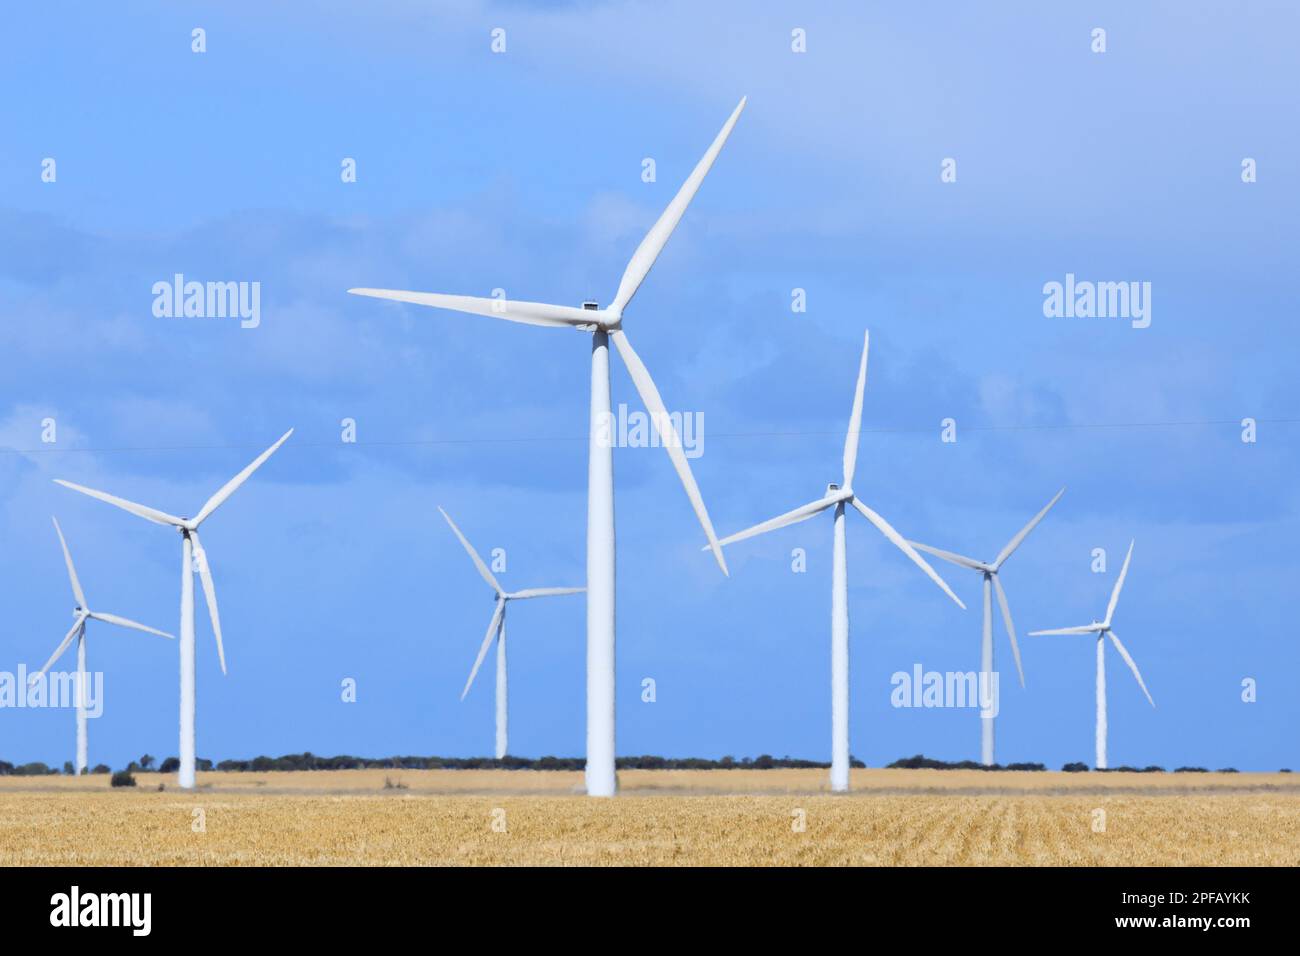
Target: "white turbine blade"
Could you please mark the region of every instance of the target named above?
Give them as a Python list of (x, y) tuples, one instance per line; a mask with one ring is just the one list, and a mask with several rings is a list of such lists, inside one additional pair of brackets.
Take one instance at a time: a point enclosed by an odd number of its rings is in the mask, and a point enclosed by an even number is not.
[(78, 614), (72, 626), (51, 656), (37, 673), (30, 676), (29, 681), (45, 673), (54, 662), (61, 656), (71, 643), (80, 628), (85, 622), (87, 615), (83, 612)]
[(832, 506), (842, 499), (837, 496), (815, 500), (785, 513), (724, 538), (719, 542), (722, 546), (729, 544), (807, 520)]
[(1145, 684), (1138, 668), (1135, 662), (1127, 650), (1113, 630), (1107, 632), (1111, 640), (1133, 673), (1139, 685), (1154, 709), (1155, 706), (1154, 701)]
[(53, 522), (61, 545), (74, 596), (80, 608), (85, 608), (87, 603), (68, 548), (57, 519), (52, 517)]
[(464, 700), (484, 660), (490, 646), (499, 633), (503, 620), (506, 602), (504, 597), (498, 596), (495, 609), (485, 637), (480, 647), (479, 651), (460, 698)]
[(629, 262), (609, 311), (618, 316), (633, 297), (654, 264), (715, 161), (746, 104), (747, 99), (743, 97), (711, 145), (660, 217), (640, 243)]
[(550, 587), (548, 588), (537, 588), (525, 589), (511, 593), (507, 596), (512, 599), (525, 599), (548, 596), (568, 595), (586, 592), (586, 587)]
[(622, 330), (613, 330), (610, 335), (629, 372), (674, 467), (706, 536), (716, 560), (724, 575), (729, 575), (721, 547), (677, 433), (660, 394), (648, 371)]
[(965, 606), (946, 583), (914, 548), (881, 516), (855, 498), (852, 501), (853, 506), (888, 539), (900, 549), (960, 607), (964, 610)]
[(1028, 632), (1030, 636), (1063, 635), (1078, 635), (1096, 633), (1098, 629), (1097, 627), (1091, 625), (1084, 626), (1042, 630)]
[(502, 587), (478, 554), (445, 510), (438, 506), (439, 510), (470, 557), (480, 574), (499, 596), (504, 594)]
[(869, 346), (869, 329), (864, 334), (864, 342), (849, 425), (844, 447), (843, 462), (843, 488), (851, 488), (855, 469), (859, 443), (864, 390), (866, 378)]
[(986, 566), (980, 561), (918, 542), (910, 539), (909, 543), (915, 548), (954, 564), (971, 569), (982, 571), (986, 570)]
[(351, 294), (403, 302), (488, 317), (537, 326), (567, 328), (593, 325), (602, 313), (569, 306), (504, 299), (380, 289), (355, 288), (347, 290)]
[(202, 545), (197, 532), (192, 531), (191, 536), (194, 547), (194, 552), (216, 642), (221, 668), (224, 676), (227, 672), (223, 644), (214, 584), (207, 559), (206, 552)]
[(1041, 521), (1064, 493), (1066, 489), (1063, 487), (1044, 508), (1033, 517), (1028, 524), (1013, 537), (1001, 551), (993, 563), (993, 568), (999, 568), (1019, 546), (1027, 536)]
[(179, 527), (184, 526), (184, 520), (164, 512), (99, 491), (61, 479), (54, 479), (55, 483), (106, 502), (152, 522)]
[(234, 493), (293, 433), (294, 429), (290, 428), (284, 435), (227, 483), (207, 501), (190, 523), (191, 527), (197, 527)]
[(1015, 630), (1008, 602), (1003, 588), (997, 575), (991, 575), (1007, 633), (1010, 639), (1013, 654), (1022, 688), (1025, 686), (1025, 682), (1023, 668)]
[(101, 612), (90, 612), (87, 617), (120, 626), (137, 630), (171, 639), (174, 639), (174, 635), (144, 625), (117, 615)]
[(1113, 589), (1108, 605), (1104, 623), (1110, 625), (1128, 570), (1135, 542), (1132, 539), (1120, 572)]

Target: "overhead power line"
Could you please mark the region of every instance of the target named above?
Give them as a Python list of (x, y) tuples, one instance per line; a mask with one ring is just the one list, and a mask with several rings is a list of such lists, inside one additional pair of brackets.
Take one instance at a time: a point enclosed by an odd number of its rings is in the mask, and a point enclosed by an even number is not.
[[(536, 435), (520, 436), (464, 437), (343, 442), (339, 441), (293, 441), (285, 448), (386, 448), (569, 442), (587, 442), (588, 434), (573, 436)], [(1241, 427), (1241, 420), (1194, 420), (1005, 425), (962, 425), (958, 419), (958, 430), (965, 432), (1035, 432), (1138, 429), (1164, 429), (1206, 427)], [(90, 446), (62, 447), (52, 443), (26, 448), (0, 447), (0, 452), (12, 454), (61, 454), (90, 453), (101, 454), (212, 451), (260, 449), (261, 445), (233, 444), (131, 446)], [(843, 437), (844, 430), (782, 430), (739, 432), (708, 432), (707, 440), (821, 437)], [(918, 434), (937, 435), (943, 426), (936, 425), (861, 428), (861, 434)], [(1300, 425), (1300, 418), (1254, 419), (1258, 425)]]

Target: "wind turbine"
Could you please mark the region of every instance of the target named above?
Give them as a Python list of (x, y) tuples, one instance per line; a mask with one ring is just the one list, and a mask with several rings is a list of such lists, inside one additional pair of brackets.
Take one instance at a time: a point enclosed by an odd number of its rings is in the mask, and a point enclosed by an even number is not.
[[(1008, 635), (1022, 688), (1025, 684), (1022, 664), (1014, 627), (1006, 596), (998, 575), (1002, 566), (1028, 535), (1041, 521), (1065, 492), (1063, 487), (1050, 502), (1038, 513), (1011, 539), (992, 562), (984, 562), (914, 541), (910, 542), (915, 548), (954, 564), (981, 572), (983, 579), (983, 635), (981, 649), (981, 688), (989, 688), (993, 671), (992, 610), (992, 590), (996, 592), (1006, 631)], [(986, 765), (994, 764), (994, 716), (982, 716), (982, 762)]]
[(1095, 634), (1097, 638), (1096, 657), (1096, 769), (1107, 769), (1107, 724), (1105, 668), (1105, 640), (1108, 636), (1135, 677), (1137, 682), (1154, 709), (1155, 704), (1132, 657), (1111, 626), (1112, 619), (1128, 570), (1135, 542), (1131, 541), (1124, 563), (1111, 595), (1104, 621), (1077, 627), (1043, 630), (1030, 632), (1031, 636), (1050, 635), (1074, 635)]
[(622, 328), (623, 314), (661, 252), (716, 159), (745, 106), (743, 97), (701, 160), (636, 249), (625, 270), (612, 302), (605, 309), (590, 300), (577, 307), (502, 299), (364, 288), (349, 289), (349, 293), (451, 310), (537, 326), (574, 329), (592, 334), (589, 439), (587, 558), (587, 731), (585, 781), (588, 795), (613, 796), (616, 791), (615, 756), (615, 546), (612, 450), (614, 439), (610, 406), (609, 343), (612, 339), (657, 430), (723, 573), (727, 573), (726, 563), (703, 500), (660, 392)]
[(55, 479), (56, 483), (111, 504), (154, 523), (171, 526), (179, 532), (182, 540), (182, 563), (180, 625), (180, 689), (179, 786), (191, 790), (195, 784), (195, 683), (193, 574), (196, 569), (201, 580), (216, 642), (222, 673), (227, 673), (214, 585), (205, 552), (198, 534), (198, 527), (245, 482), (293, 433), (291, 429), (214, 494), (192, 518), (182, 518), (96, 490), (60, 479)]
[(852, 506), (891, 542), (901, 550), (962, 609), (966, 607), (920, 554), (886, 520), (857, 497), (852, 487), (858, 449), (869, 345), (869, 332), (865, 332), (854, 400), (844, 447), (842, 484), (829, 484), (823, 497), (723, 539), (720, 543), (725, 545), (806, 520), (830, 508), (834, 508), (831, 620), (832, 696), (832, 763), (830, 777), (832, 791), (842, 792), (849, 790), (849, 682), (847, 580), (845, 522), (846, 506)]
[(75, 602), (73, 612), (75, 622), (46, 663), (29, 679), (33, 681), (45, 674), (75, 640), (77, 644), (76, 717), (76, 761), (73, 772), (78, 776), (84, 773), (88, 765), (87, 725), (85, 708), (87, 679), (85, 638), (87, 620), (96, 620), (169, 638), (173, 635), (116, 615), (90, 610), (73, 563), (71, 555), (57, 520), (52, 518), (62, 549)]
[(495, 607), (485, 636), (460, 698), (464, 700), (482, 664), (494, 638), (497, 642), (496, 669), (496, 729), (495, 758), (501, 761), (508, 753), (507, 655), (506, 646), (505, 617), (507, 602), (514, 600), (582, 593), (586, 589), (567, 587), (532, 588), (507, 593), (446, 511), (439, 506), (440, 512), (473, 562), (479, 573), (495, 592)]

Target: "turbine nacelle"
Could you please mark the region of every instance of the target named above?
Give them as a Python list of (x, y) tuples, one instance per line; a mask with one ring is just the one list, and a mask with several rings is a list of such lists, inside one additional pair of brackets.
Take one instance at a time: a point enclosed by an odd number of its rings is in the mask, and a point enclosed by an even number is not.
[(853, 489), (850, 487), (842, 487), (835, 482), (831, 482), (826, 485), (825, 499), (840, 502), (844, 502), (851, 501), (855, 496)]
[(581, 303), (581, 310), (585, 313), (589, 313), (591, 321), (587, 323), (580, 320), (573, 326), (577, 331), (589, 333), (599, 331), (611, 331), (621, 328), (622, 314), (621, 310), (605, 309), (600, 308), (599, 303), (593, 300), (586, 300)]

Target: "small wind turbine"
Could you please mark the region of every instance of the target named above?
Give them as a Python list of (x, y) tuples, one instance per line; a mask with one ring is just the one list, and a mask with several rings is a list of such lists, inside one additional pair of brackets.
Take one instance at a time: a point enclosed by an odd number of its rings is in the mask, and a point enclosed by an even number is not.
[(743, 97), (701, 160), (631, 256), (612, 302), (603, 309), (594, 301), (583, 302), (581, 308), (524, 301), (368, 288), (350, 288), (349, 293), (485, 316), (528, 325), (572, 329), (592, 334), (589, 439), (587, 556), (587, 731), (585, 780), (588, 795), (613, 796), (616, 791), (615, 754), (615, 534), (609, 370), (609, 343), (612, 339), (655, 426), (723, 574), (728, 573), (724, 558), (703, 500), (660, 392), (623, 329), (623, 314), (662, 251), (726, 142), (747, 101)]
[(245, 482), (294, 432), (291, 428), (274, 444), (214, 494), (202, 507), (194, 518), (182, 518), (96, 490), (60, 479), (55, 479), (56, 483), (106, 502), (152, 522), (174, 527), (182, 537), (182, 564), (180, 626), (180, 695), (179, 786), (188, 790), (195, 786), (195, 686), (193, 574), (196, 568), (201, 580), (216, 642), (222, 673), (227, 673), (214, 585), (206, 555), (198, 534), (198, 527)]
[(30, 679), (34, 681), (45, 674), (67, 649), (75, 638), (77, 645), (76, 714), (76, 760), (74, 768), (75, 775), (82, 776), (88, 765), (88, 748), (86, 714), (85, 710), (87, 681), (85, 636), (87, 620), (96, 620), (169, 638), (173, 635), (116, 615), (90, 610), (80, 583), (67, 545), (57, 520), (52, 518), (62, 549), (75, 602), (73, 611), (74, 624), (48, 660)]
[(1111, 595), (1104, 621), (1083, 626), (1030, 632), (1030, 636), (1051, 635), (1072, 635), (1095, 634), (1097, 638), (1096, 657), (1096, 769), (1107, 769), (1107, 725), (1104, 641), (1108, 636), (1136, 678), (1137, 682), (1153, 708), (1155, 704), (1132, 657), (1111, 626), (1112, 619), (1128, 570), (1135, 542), (1131, 542), (1124, 563)]
[(586, 588), (558, 587), (524, 589), (507, 593), (446, 511), (439, 506), (440, 512), (484, 579), (495, 592), (495, 607), (486, 633), (460, 698), (464, 700), (484, 660), (493, 639), (497, 639), (496, 674), (496, 759), (503, 759), (508, 753), (507, 657), (506, 644), (505, 619), (506, 605), (511, 600), (582, 593)]
[[(993, 670), (993, 654), (991, 591), (995, 590), (1010, 643), (1022, 688), (1025, 684), (1022, 664), (1014, 627), (1006, 596), (998, 575), (1003, 564), (1064, 494), (1063, 489), (1012, 538), (992, 562), (984, 562), (913, 541), (909, 542), (916, 548), (954, 564), (981, 572), (983, 579), (983, 636), (981, 650), (981, 688), (990, 687)], [(986, 765), (994, 764), (994, 716), (982, 716), (982, 762)]]
[(823, 497), (721, 540), (724, 545), (804, 521), (834, 506), (832, 585), (832, 744), (831, 789), (840, 792), (849, 790), (849, 667), (845, 509), (849, 504), (925, 572), (959, 607), (966, 607), (920, 554), (881, 516), (857, 498), (852, 486), (858, 449), (870, 335), (866, 332), (864, 340), (855, 394), (843, 456), (842, 484), (829, 484)]

